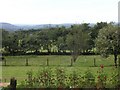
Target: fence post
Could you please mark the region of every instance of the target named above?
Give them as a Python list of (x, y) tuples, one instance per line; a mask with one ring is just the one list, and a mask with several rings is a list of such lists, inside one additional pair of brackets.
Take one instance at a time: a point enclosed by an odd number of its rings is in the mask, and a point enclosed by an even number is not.
[(28, 66), (28, 59), (26, 59), (26, 66)]
[(118, 87), (120, 87), (120, 56), (118, 59), (118, 65), (119, 63), (118, 68)]
[(6, 67), (6, 59), (4, 59), (4, 64)]
[(96, 66), (96, 59), (94, 57), (94, 66)]
[(10, 79), (10, 90), (16, 90), (17, 82), (17, 81), (14, 77)]
[(47, 57), (47, 66), (49, 66), (49, 59)]
[(2, 58), (2, 63), (4, 60), (4, 66), (6, 66), (6, 58), (2, 57), (1, 60)]
[(73, 59), (71, 59), (71, 66), (73, 66)]
[(119, 56), (118, 60), (119, 68), (120, 66), (120, 58)]
[(6, 82), (6, 78), (5, 77), (4, 82)]

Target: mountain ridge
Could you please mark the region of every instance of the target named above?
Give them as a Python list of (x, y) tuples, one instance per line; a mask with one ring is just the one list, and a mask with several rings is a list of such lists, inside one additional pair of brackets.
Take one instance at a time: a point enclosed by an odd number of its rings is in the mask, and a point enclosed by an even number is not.
[(62, 26), (69, 27), (75, 23), (72, 24), (72, 23), (58, 24), (37, 24), (35, 25), (36, 24), (32, 25), (27, 24), (29, 25), (23, 25), (25, 24), (21, 25), (23, 24), (16, 25), (18, 24), (12, 24), (4, 22), (0, 22), (0, 29), (4, 29), (8, 31), (12, 31), (23, 30), (35, 29), (39, 29), (53, 27), (58, 27), (56, 26), (61, 27)]
[[(67, 28), (72, 27), (70, 26), (76, 23), (70, 23), (56, 24), (13, 24), (4, 22), (0, 22), (0, 29), (4, 29), (8, 31), (12, 31), (23, 30), (38, 29), (48, 28), (53, 27), (60, 27), (65, 26)], [(92, 28), (95, 24), (96, 23), (89, 23)], [(120, 23), (115, 23), (115, 25), (119, 25), (120, 27)]]

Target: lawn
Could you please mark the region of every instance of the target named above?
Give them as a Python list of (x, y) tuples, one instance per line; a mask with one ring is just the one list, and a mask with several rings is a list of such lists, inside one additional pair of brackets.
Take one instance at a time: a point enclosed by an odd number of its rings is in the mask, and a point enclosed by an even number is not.
[[(85, 71), (89, 70), (87, 69), (91, 70), (91, 72), (95, 75), (97, 75), (97, 71), (99, 70), (101, 64), (104, 65), (105, 68), (104, 69), (108, 76), (109, 77), (110, 77), (112, 72), (113, 72), (114, 68), (114, 63), (112, 54), (109, 58), (106, 58), (108, 59), (103, 58), (98, 55), (81, 56), (79, 56), (77, 60), (73, 65), (74, 66), (70, 66), (71, 64), (71, 56), (63, 56), (65, 55), (59, 56), (54, 55), (46, 56), (48, 55), (44, 56), (38, 56), (32, 55), (30, 56), (8, 56), (4, 57), (6, 58), (6, 66), (4, 66), (4, 62), (2, 62), (3, 66), (2, 67), (2, 78), (3, 82), (9, 82), (9, 81), (11, 77), (15, 77), (18, 81), (18, 83), (19, 83), (25, 79), (26, 77), (27, 79), (27, 77), (26, 73), (31, 70), (32, 70), (34, 75), (36, 75), (36, 73), (42, 69), (44, 68), (42, 67), (48, 67), (53, 69), (53, 71), (58, 67), (63, 67), (65, 69), (66, 73), (66, 74), (70, 74), (70, 73), (75, 70), (80, 73), (79, 74), (83, 75)], [(29, 63), (28, 61), (28, 66), (25, 66), (26, 62), (25, 63), (26, 59), (28, 59)], [(46, 66), (46, 62), (48, 58), (49, 62), (49, 66)], [(94, 59), (96, 59), (96, 66), (94, 66)]]
[[(49, 61), (49, 65), (52, 66), (69, 66), (71, 63), (71, 56), (59, 55), (54, 55), (38, 56), (33, 55), (29, 56), (7, 56), (5, 57), (6, 61), (6, 65), (9, 66), (25, 66), (26, 62), (26, 59), (28, 59), (28, 65), (33, 66), (45, 66), (46, 64), (47, 58)], [(102, 56), (96, 55), (90, 55), (88, 56), (79, 56), (77, 60), (74, 64), (75, 67), (89, 67), (94, 66), (94, 59), (96, 59), (96, 65), (99, 66), (102, 64), (104, 64), (104, 66), (109, 66), (114, 65), (113, 57), (112, 55), (108, 58), (107, 59), (100, 57)], [(2, 62), (3, 64), (4, 66), (4, 62)]]

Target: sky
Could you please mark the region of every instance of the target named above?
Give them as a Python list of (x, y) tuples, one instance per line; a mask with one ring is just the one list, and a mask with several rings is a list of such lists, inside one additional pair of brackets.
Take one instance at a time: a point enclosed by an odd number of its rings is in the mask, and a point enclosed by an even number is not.
[(0, 0), (0, 22), (5, 22), (13, 24), (52, 24), (71, 23), (94, 23), (103, 21), (104, 22), (109, 22), (113, 21), (114, 22), (118, 22), (118, 4), (119, 0)]

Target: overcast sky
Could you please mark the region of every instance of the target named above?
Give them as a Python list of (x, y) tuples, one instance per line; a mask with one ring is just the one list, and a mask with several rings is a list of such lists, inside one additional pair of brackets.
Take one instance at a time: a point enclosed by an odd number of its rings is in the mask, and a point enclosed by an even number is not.
[(14, 24), (51, 24), (70, 23), (85, 23), (83, 22), (90, 23), (94, 23), (102, 21), (112, 22), (110, 21), (117, 22), (118, 20), (118, 1), (120, 0), (0, 0), (0, 22), (6, 22)]

